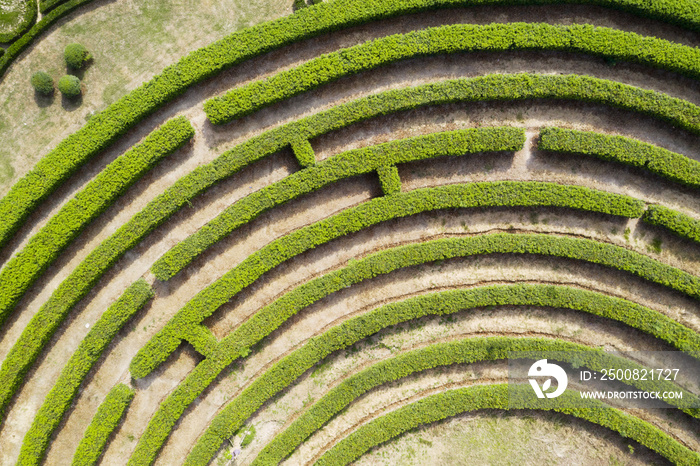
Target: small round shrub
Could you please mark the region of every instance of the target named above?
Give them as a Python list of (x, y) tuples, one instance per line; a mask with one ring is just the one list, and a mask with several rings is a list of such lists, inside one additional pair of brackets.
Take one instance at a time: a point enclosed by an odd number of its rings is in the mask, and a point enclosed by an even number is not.
[(88, 60), (90, 60), (91, 56), (87, 49), (83, 45), (75, 43), (67, 45), (64, 51), (64, 57), (67, 65), (75, 69), (79, 69), (83, 67)]
[(31, 80), (32, 85), (36, 91), (45, 95), (49, 95), (53, 93), (54, 87), (53, 78), (47, 73), (42, 71), (38, 71), (32, 75)]
[(64, 95), (69, 97), (73, 97), (77, 96), (81, 94), (80, 81), (76, 76), (70, 75), (64, 75), (58, 82), (58, 88), (60, 92)]

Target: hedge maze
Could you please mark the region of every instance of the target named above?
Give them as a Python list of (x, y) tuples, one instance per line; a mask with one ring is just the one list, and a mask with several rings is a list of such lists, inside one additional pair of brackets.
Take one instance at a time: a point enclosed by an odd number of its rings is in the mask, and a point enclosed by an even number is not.
[[(689, 379), (624, 382), (633, 389), (682, 391), (683, 399), (664, 398), (667, 409), (644, 412), (593, 399), (585, 409), (571, 386), (556, 405), (532, 405), (521, 400), (529, 386), (508, 387), (507, 370), (512, 351), (561, 351), (560, 363), (600, 371), (613, 365), (639, 372), (648, 365), (625, 352), (647, 350), (673, 352), (691, 373), (700, 373), (700, 95), (690, 83), (700, 82), (700, 4), (692, 0), (329, 0), (298, 7), (286, 17), (235, 32), (187, 55), (95, 115), (54, 147), (0, 199), (0, 464), (187, 464), (227, 464), (240, 452), (235, 464), (427, 464), (388, 447), (421, 438), (416, 450), (440, 459), (440, 427), (483, 419), (566, 419), (603, 457), (623, 463), (630, 454), (638, 464), (700, 465), (700, 388)], [(49, 25), (89, 0), (40, 0), (13, 37), (0, 59), (0, 75)], [(557, 10), (563, 18), (570, 4), (596, 12), (604, 24), (534, 22), (529, 11)], [(689, 39), (684, 43), (620, 28), (619, 15)], [(84, 183), (75, 186), (78, 175), (127, 140), (133, 140)], [(527, 463), (548, 461), (547, 450), (523, 443)], [(194, 110), (180, 111), (180, 101), (199, 98)], [(502, 21), (503, 11), (523, 14), (523, 21)], [(169, 165), (190, 167), (183, 176), (170, 176)], [(250, 66), (246, 78), (231, 86), (231, 76)], [(284, 53), (299, 53), (299, 60), (277, 64)], [(448, 11), (455, 13), (453, 23), (435, 25)], [(479, 25), (465, 21), (478, 9)]]

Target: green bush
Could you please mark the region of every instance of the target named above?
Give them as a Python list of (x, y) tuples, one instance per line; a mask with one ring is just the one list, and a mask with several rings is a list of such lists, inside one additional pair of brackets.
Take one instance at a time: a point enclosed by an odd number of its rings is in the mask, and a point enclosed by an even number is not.
[(306, 2), (306, 0), (293, 0), (293, 4), (292, 7), (294, 12), (298, 11), (308, 6)]
[[(512, 285), (496, 285), (426, 294), (382, 306), (374, 310), (350, 319), (307, 341), (305, 345), (286, 356), (255, 380), (217, 415), (192, 451), (190, 464), (205, 463), (220, 447), (223, 440), (228, 437), (262, 405), (331, 353), (348, 347), (388, 327), (426, 316), (447, 315), (466, 310), (486, 308), (492, 306), (532, 306), (571, 309), (619, 321), (664, 340), (700, 359), (700, 335), (658, 312), (624, 300), (589, 291), (554, 285), (516, 284)], [(267, 307), (224, 339), (212, 359), (217, 362), (208, 366), (210, 381), (219, 374), (213, 371), (214, 366), (220, 371), (244, 353), (244, 349), (255, 344), (293, 315), (333, 292), (398, 268), (423, 263), (435, 258), (429, 242), (378, 253), (346, 268), (319, 278), (294, 290)], [(162, 414), (177, 407), (178, 413), (185, 392), (184, 388), (176, 397), (168, 398), (162, 406)], [(181, 385), (192, 388), (201, 384), (191, 375)], [(698, 416), (698, 410), (689, 410), (693, 415)], [(203, 378), (204, 374), (198, 372), (197, 377)], [(424, 254), (419, 261), (415, 256)], [(691, 407), (694, 399), (688, 402)]]
[[(554, 339), (537, 338), (490, 337), (486, 338), (470, 338), (435, 344), (416, 350), (412, 350), (379, 362), (349, 377), (333, 388), (300, 416), (285, 430), (272, 439), (258, 455), (252, 464), (257, 466), (278, 464), (294, 451), (298, 446), (359, 397), (380, 386), (436, 367), (513, 358), (512, 352), (528, 352), (534, 356), (541, 352), (556, 352), (556, 357), (549, 355), (550, 359), (597, 371), (607, 368), (616, 367), (642, 370), (643, 366), (583, 345)], [(654, 383), (636, 381), (629, 384), (636, 388), (648, 391), (668, 390), (683, 391), (685, 398), (682, 403), (688, 407), (700, 401), (691, 393), (683, 390), (676, 384), (664, 382), (658, 385)], [(242, 397), (233, 399), (231, 404), (235, 404)], [(668, 400), (672, 406), (677, 400)], [(691, 409), (691, 415), (699, 415)], [(277, 365), (269, 371), (275, 371)]]
[[(331, 183), (354, 176), (382, 169), (383, 165), (388, 165), (443, 156), (459, 156), (469, 153), (505, 151), (516, 151), (522, 148), (526, 137), (522, 129), (504, 127), (498, 128), (470, 129), (439, 133), (396, 141), (361, 149), (348, 151), (295, 173), (236, 202), (191, 236), (179, 243), (154, 263), (151, 270), (159, 280), (167, 280), (177, 273), (204, 251), (233, 231), (267, 211), (300, 196), (317, 190)], [(386, 188), (400, 190), (400, 181), (396, 172), (396, 179), (389, 182), (395, 184)], [(301, 153), (300, 144), (296, 142), (292, 145)]]
[(480, 26), (459, 24), (426, 29), (382, 38), (318, 57), (290, 70), (235, 88), (223, 96), (208, 100), (203, 106), (211, 123), (222, 124), (250, 114), (262, 108), (344, 77), (394, 62), (414, 57), (471, 51), (543, 50), (581, 52), (598, 56), (638, 62), (682, 73), (696, 79), (700, 77), (700, 50), (671, 42), (607, 28), (588, 25), (573, 25), (569, 26), (542, 24), (515, 23)]
[[(509, 409), (509, 397), (517, 388), (524, 395), (532, 391), (529, 385), (511, 386), (504, 384), (483, 385), (451, 390), (429, 396), (390, 412), (363, 425), (325, 452), (315, 463), (320, 466), (348, 464), (361, 456), (370, 449), (418, 426), (428, 424), (466, 412), (484, 409)], [(625, 438), (630, 438), (655, 451), (676, 465), (700, 465), (700, 455), (686, 447), (654, 425), (592, 399), (590, 408), (575, 408), (580, 402), (580, 398), (576, 392), (568, 390), (556, 399), (558, 407), (543, 407), (543, 403), (532, 405), (523, 405), (517, 409), (552, 410), (573, 416), (607, 428), (620, 434)]]
[[(4, 245), (32, 211), (66, 179), (81, 166), (148, 115), (184, 92), (188, 87), (246, 60), (301, 40), (308, 39), (334, 30), (405, 14), (445, 7), (464, 6), (464, 0), (407, 0), (399, 2), (392, 0), (337, 0), (307, 8), (296, 14), (240, 31), (184, 57), (176, 64), (168, 67), (160, 74), (94, 116), (82, 129), (65, 139), (20, 180), (0, 202), (0, 248)], [(573, 3), (587, 3), (619, 9), (655, 19), (670, 22), (695, 31), (700, 31), (700, 24), (694, 0), (659, 0), (651, 3), (646, 0), (574, 0)], [(9, 47), (0, 61), (0, 74), (4, 72), (15, 58), (39, 35), (64, 15), (91, 0), (71, 0), (60, 5), (48, 14), (27, 33)], [(509, 4), (514, 0), (481, 0), (476, 2), (470, 1), (467, 5), (486, 4)], [(531, 4), (552, 3), (556, 0), (532, 0)], [(646, 112), (655, 113), (647, 106)]]
[(377, 167), (377, 172), (382, 190), (385, 195), (389, 195), (401, 192), (402, 183), (396, 166), (383, 166), (378, 168)]
[[(505, 182), (460, 184), (424, 189), (377, 198), (296, 231), (272, 242), (249, 256), (215, 282), (200, 292), (177, 313), (135, 356), (130, 365), (132, 376), (136, 378), (144, 377), (167, 358), (194, 327), (243, 289), (254, 282), (262, 275), (290, 258), (333, 240), (387, 220), (409, 216), (428, 211), (451, 208), (502, 206), (552, 206), (573, 208), (634, 218), (642, 217), (645, 204), (629, 197), (597, 191), (588, 188), (537, 182)], [(660, 270), (656, 280), (662, 280), (661, 284), (675, 288), (686, 282), (683, 291), (700, 297), (700, 286), (696, 290), (694, 277), (671, 267), (655, 263), (644, 255), (628, 252), (637, 256), (630, 256), (629, 262), (651, 261), (649, 270)], [(620, 264), (609, 263), (607, 259), (599, 259), (594, 252), (591, 258), (616, 268), (625, 268)], [(578, 253), (558, 249), (559, 254), (577, 257)], [(619, 254), (613, 245), (604, 245), (613, 248), (609, 254)], [(646, 278), (647, 272), (640, 270), (638, 274)], [(676, 281), (676, 272), (684, 278)], [(563, 238), (550, 241), (565, 241)]]
[(46, 95), (53, 94), (54, 90), (54, 86), (53, 79), (48, 73), (42, 71), (38, 71), (32, 75), (31, 79), (31, 83), (35, 90), (40, 93)]
[(539, 149), (556, 152), (589, 155), (605, 160), (618, 162), (628, 165), (644, 169), (670, 180), (691, 187), (700, 188), (700, 163), (686, 156), (646, 143), (622, 136), (614, 136), (597, 133), (556, 128), (543, 128), (540, 133)]
[(64, 53), (64, 57), (66, 64), (70, 67), (74, 69), (80, 69), (92, 58), (89, 52), (83, 45), (76, 43), (71, 43), (65, 47)]
[(70, 75), (65, 75), (59, 79), (57, 87), (62, 94), (68, 97), (75, 97), (81, 94), (81, 84), (80, 80), (76, 76)]
[(79, 444), (72, 462), (72, 466), (91, 466), (97, 463), (105, 447), (110, 436), (119, 423), (122, 417), (125, 413), (134, 396), (134, 391), (129, 387), (123, 384), (117, 384), (109, 393), (98, 409)]
[[(53, 434), (71, 405), (82, 383), (95, 363), (128, 320), (154, 296), (152, 289), (144, 280), (140, 279), (130, 286), (115, 303), (107, 309), (81, 342), (62, 371), (56, 383), (47, 396), (33, 420), (31, 427), (25, 436), (17, 463), (19, 465), (37, 465), (41, 463)], [(123, 400), (124, 394), (122, 389), (117, 396)]]
[[(0, 306), (3, 320), (7, 317), (24, 292), (80, 231), (117, 199), (121, 194), (159, 161), (181, 146), (194, 135), (194, 130), (184, 117), (178, 117), (166, 123), (109, 165), (55, 214), (44, 227), (30, 239), (23, 249), (11, 259), (0, 272)], [(94, 249), (61, 283), (30, 321), (3, 361), (0, 370), (0, 416), (22, 382), (24, 376), (73, 306), (88, 293), (106, 270), (132, 245), (131, 231), (121, 229)]]
[(4, 32), (0, 32), (0, 43), (9, 43), (14, 41), (24, 34), (36, 22), (37, 16), (37, 5), (36, 0), (27, 0), (24, 2), (24, 13), (18, 20), (17, 24), (11, 30)]
[(644, 222), (654, 225), (663, 227), (684, 238), (700, 243), (700, 221), (692, 218), (684, 214), (660, 205), (650, 205), (642, 218)]

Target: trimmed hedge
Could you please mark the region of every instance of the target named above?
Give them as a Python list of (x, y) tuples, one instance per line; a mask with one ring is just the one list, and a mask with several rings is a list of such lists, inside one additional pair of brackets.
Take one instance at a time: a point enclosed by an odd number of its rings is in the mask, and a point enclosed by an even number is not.
[[(379, 362), (351, 376), (330, 390), (281, 433), (277, 434), (256, 457), (252, 465), (277, 465), (315, 432), (323, 427), (330, 419), (348, 406), (356, 399), (377, 387), (436, 367), (513, 358), (510, 352), (530, 352), (535, 360), (537, 352), (557, 352), (557, 356), (548, 359), (574, 364), (574, 367), (584, 367), (596, 371), (611, 367), (629, 368), (641, 370), (643, 366), (583, 345), (554, 339), (537, 338), (490, 337), (486, 338), (471, 338), (435, 344), (416, 350), (412, 350)], [(678, 385), (668, 382), (659, 384), (637, 382), (629, 384), (645, 391), (670, 390), (683, 391)], [(690, 392), (685, 391), (683, 403), (687, 406), (697, 405), (700, 400)], [(688, 414), (700, 416), (697, 409)], [(669, 400), (669, 404), (674, 405), (676, 400)], [(569, 352), (578, 353), (573, 356)]]
[[(244, 198), (229, 207), (195, 233), (179, 243), (157, 260), (150, 269), (158, 280), (168, 280), (194, 260), (197, 256), (232, 232), (273, 208), (342, 179), (382, 169), (382, 166), (443, 156), (459, 156), (470, 153), (505, 151), (516, 151), (522, 148), (525, 141), (524, 129), (503, 127), (498, 128), (470, 129), (438, 133), (385, 143), (375, 146), (345, 152), (295, 173)], [(400, 192), (400, 181), (397, 174), (398, 189)]]
[[(392, 0), (338, 0), (333, 2), (317, 4), (289, 16), (234, 33), (221, 40), (187, 55), (178, 62), (91, 118), (83, 128), (62, 141), (58, 146), (41, 159), (34, 169), (17, 182), (10, 191), (0, 202), (0, 218), (6, 219), (0, 226), (0, 247), (4, 246), (26, 217), (71, 174), (133, 126), (167, 102), (184, 93), (187, 88), (236, 64), (292, 43), (351, 26), (401, 15), (440, 8), (482, 4), (538, 4), (561, 3), (561, 0), (469, 0), (406, 0), (399, 2)], [(700, 31), (700, 23), (693, 0), (567, 0), (573, 3), (594, 4), (618, 9), (679, 25), (694, 31)], [(69, 0), (49, 13), (19, 40), (14, 43), (0, 59), (0, 75), (4, 72), (13, 60), (30, 44), (33, 39), (66, 13), (91, 0)]]
[(98, 409), (79, 444), (72, 462), (72, 466), (91, 466), (97, 463), (112, 433), (119, 423), (126, 411), (134, 396), (134, 392), (129, 386), (122, 384), (117, 384), (109, 393)]
[(117, 200), (123, 193), (161, 160), (185, 144), (194, 134), (194, 130), (186, 118), (178, 117), (167, 122), (144, 139), (142, 143), (135, 146), (112, 162), (68, 202), (28, 242), (20, 252), (13, 257), (0, 272), (0, 324), (5, 321), (26, 291), (67, 246), (95, 219)]
[[(621, 84), (589, 77), (572, 75), (562, 76), (516, 74), (512, 75), (495, 75), (438, 82), (407, 89), (394, 90), (361, 99), (325, 112), (319, 115), (274, 130), (239, 146), (221, 156), (217, 161), (198, 172), (194, 172), (175, 187), (180, 188), (164, 195), (172, 198), (171, 204), (177, 202), (178, 206), (167, 206), (171, 210), (175, 210), (185, 203), (183, 192), (200, 192), (224, 176), (228, 176), (241, 168), (302, 138), (309, 139), (347, 125), (373, 117), (410, 109), (429, 104), (433, 105), (450, 102), (536, 98), (577, 99), (604, 103), (653, 115), (700, 134), (700, 108), (692, 104), (660, 94)], [(154, 266), (153, 273), (162, 280), (169, 278), (178, 271), (178, 265), (171, 266), (166, 262), (173, 257), (174, 253)], [(167, 210), (162, 206), (159, 212)]]
[(81, 83), (80, 79), (75, 76), (71, 75), (64, 75), (58, 80), (57, 87), (61, 93), (65, 96), (70, 97), (75, 97), (81, 94)]
[(644, 214), (642, 218), (644, 222), (657, 226), (661, 226), (670, 230), (677, 235), (691, 240), (700, 243), (700, 221), (692, 218), (687, 215), (660, 205), (650, 205), (648, 209)]
[(25, 0), (26, 9), (23, 16), (22, 16), (14, 30), (7, 32), (0, 32), (0, 43), (9, 43), (14, 41), (27, 31), (36, 22), (37, 16), (37, 0)]
[[(409, 216), (432, 210), (463, 207), (514, 206), (553, 206), (579, 209), (638, 219), (643, 214), (644, 203), (626, 196), (596, 191), (588, 188), (539, 182), (504, 182), (459, 184), (417, 190), (374, 199), (298, 230), (272, 242), (249, 256), (215, 282), (200, 292), (179, 311), (137, 354), (131, 362), (130, 369), (133, 377), (142, 378), (164, 361), (191, 332), (194, 327), (243, 289), (254, 282), (262, 275), (290, 258), (333, 240), (387, 220)], [(671, 267), (662, 265), (644, 256), (610, 245), (598, 245), (602, 248), (612, 248), (609, 254), (620, 255), (624, 251), (629, 254), (636, 254), (628, 259), (633, 264), (639, 261), (649, 261), (650, 270), (660, 270), (654, 279), (675, 289), (681, 285), (684, 291), (700, 297), (699, 279)], [(485, 236), (483, 240), (472, 238), (475, 253), (486, 254), (492, 247), (496, 251), (523, 248), (523, 252), (531, 247), (536, 248), (531, 253), (549, 249), (547, 242), (570, 241), (564, 238), (538, 239), (531, 245), (521, 244), (511, 235), (502, 236)], [(624, 270), (627, 265), (612, 263), (606, 258), (599, 258), (600, 249), (584, 259), (603, 263)], [(554, 245), (555, 253), (578, 259), (581, 252)], [(633, 267), (642, 277), (653, 277), (646, 272)], [(504, 245), (492, 244), (491, 237), (496, 244), (503, 239)], [(526, 235), (520, 238), (531, 238)]]
[[(23, 441), (17, 465), (37, 465), (41, 463), (53, 434), (71, 405), (79, 389), (95, 362), (101, 357), (103, 352), (130, 318), (154, 296), (152, 289), (143, 279), (139, 279), (126, 290), (118, 300), (107, 309), (81, 342), (62, 371), (56, 383), (46, 397)], [(123, 400), (124, 393), (120, 393), (116, 396)]]
[(554, 25), (538, 23), (512, 23), (510, 24), (468, 25), (462, 24), (437, 27), (388, 36), (318, 57), (290, 70), (235, 88), (223, 95), (205, 101), (204, 109), (208, 119), (214, 124), (226, 123), (250, 114), (267, 106), (303, 93), (347, 76), (376, 68), (394, 62), (411, 58), (470, 51), (492, 51), (537, 50), (579, 52), (610, 59), (632, 61), (680, 73), (696, 79), (700, 77), (700, 50), (664, 40), (592, 25)]
[[(302, 309), (332, 293), (358, 282), (405, 267), (478, 253), (479, 243), (486, 242), (486, 250), (503, 239), (514, 246), (519, 242), (524, 246), (532, 240), (530, 252), (542, 251), (536, 244), (556, 243), (561, 240), (560, 249), (572, 251), (590, 261), (630, 270), (628, 258), (641, 256), (642, 260), (637, 269), (643, 271), (655, 261), (614, 246), (597, 244), (589, 240), (558, 238), (545, 235), (517, 235), (500, 234), (471, 238), (453, 238), (400, 247), (374, 254), (347, 267), (314, 280), (295, 289), (253, 316), (220, 342), (213, 354), (197, 365), (187, 378), (167, 397), (149, 423), (129, 464), (151, 464), (176, 422), (185, 410), (229, 364), (249, 353), (250, 347), (260, 341)], [(700, 348), (700, 337), (694, 332), (660, 313), (618, 298), (612, 298), (592, 292), (564, 287), (536, 285), (512, 285), (491, 287), (463, 292), (475, 294), (473, 300), (467, 304), (448, 300), (445, 293), (433, 301), (436, 315), (456, 312), (465, 308), (502, 304), (531, 304), (575, 309), (621, 321), (670, 343), (680, 350), (697, 353)], [(411, 307), (397, 308), (405, 304), (393, 304), (386, 308), (387, 320), (397, 319), (394, 323), (426, 315), (411, 313)], [(338, 344), (351, 339), (354, 326), (345, 328), (333, 337)], [(505, 247), (496, 252), (512, 252), (518, 248)], [(557, 247), (549, 247), (548, 254), (555, 254)]]
[[(359, 428), (336, 444), (314, 463), (319, 466), (334, 465), (346, 465), (358, 458), (372, 448), (421, 425), (428, 424), (466, 412), (484, 409), (509, 409), (509, 395), (516, 391), (525, 395), (531, 392), (529, 385), (510, 386), (505, 384), (475, 386), (451, 390), (426, 397), (375, 419)], [(576, 417), (607, 428), (620, 434), (625, 438), (630, 438), (647, 447), (676, 464), (688, 466), (700, 464), (700, 455), (686, 447), (670, 436), (651, 424), (595, 400), (590, 400), (591, 408), (575, 408), (581, 401), (575, 392), (568, 390), (556, 399), (557, 404), (548, 406), (546, 402), (520, 406), (519, 409), (552, 410)]]
[[(4, 56), (0, 55), (0, 80), (15, 59), (21, 55), (21, 53), (31, 45), (35, 38), (41, 35), (60, 19), (77, 8), (92, 1), (93, 0), (70, 0), (66, 1), (58, 8), (47, 14), (43, 14), (40, 21), (36, 23), (36, 0), (28, 0), (33, 6), (33, 17), (22, 32), (20, 37), (13, 42), (6, 50)], [(54, 163), (58, 163), (57, 159)]]
[(30, 81), (32, 86), (38, 92), (45, 95), (49, 95), (53, 94), (54, 90), (54, 85), (53, 78), (47, 73), (43, 71), (38, 71), (33, 74)]
[(382, 190), (385, 195), (389, 195), (401, 192), (402, 183), (400, 177), (398, 170), (396, 166), (382, 166), (377, 168), (377, 172)]
[[(320, 336), (311, 338), (303, 347), (282, 359), (247, 388), (218, 415), (193, 450), (191, 464), (205, 463), (220, 447), (223, 440), (231, 436), (237, 427), (249, 417), (267, 400), (286, 387), (316, 363), (333, 352), (347, 347), (390, 326), (429, 315), (446, 315), (469, 309), (475, 309), (498, 305), (542, 306), (578, 310), (625, 323), (664, 340), (700, 359), (700, 335), (657, 312), (622, 299), (564, 286), (520, 284), (489, 286), (428, 294), (386, 305), (334, 327)], [(245, 349), (264, 338), (263, 332), (282, 323), (301, 309), (333, 292), (358, 282), (358, 277), (369, 278), (389, 271), (381, 270), (382, 265), (405, 251), (398, 248), (390, 254), (379, 253), (353, 271), (354, 265), (347, 268), (344, 275), (352, 277), (348, 280), (336, 272), (296, 289), (269, 306), (222, 341), (217, 362), (223, 371), (222, 357), (227, 354), (229, 363), (245, 354)], [(188, 377), (183, 384), (194, 383)], [(219, 373), (211, 375), (212, 379)]]
[(548, 151), (588, 155), (608, 161), (613, 161), (644, 169), (672, 181), (695, 188), (700, 188), (700, 163), (686, 156), (646, 143), (622, 136), (612, 136), (598, 133), (572, 130), (551, 127), (542, 129), (540, 133), (539, 149)]
[[(0, 386), (0, 418), (4, 417), (4, 410), (12, 397), (21, 384), (24, 376), (70, 311), (92, 288), (107, 270), (127, 251), (137, 243), (148, 231), (149, 223), (145, 227), (139, 223), (139, 213), (130, 222), (122, 226), (111, 236), (101, 243), (65, 278), (32, 318), (2, 363), (0, 370), (0, 378), (3, 382)], [(2, 272), (8, 271), (8, 264)]]

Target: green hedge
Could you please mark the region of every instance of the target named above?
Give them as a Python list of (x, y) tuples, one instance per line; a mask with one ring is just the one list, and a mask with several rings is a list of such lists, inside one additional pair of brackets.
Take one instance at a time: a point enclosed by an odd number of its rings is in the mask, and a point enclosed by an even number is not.
[[(336, 466), (349, 464), (372, 448), (421, 425), (428, 424), (466, 412), (484, 409), (509, 409), (509, 395), (516, 389), (524, 394), (532, 390), (527, 384), (511, 388), (505, 384), (476, 386), (451, 390), (427, 397), (388, 413), (362, 426), (336, 444), (316, 461), (316, 465), (322, 466), (331, 465)], [(552, 410), (576, 417), (607, 428), (635, 441), (655, 451), (675, 464), (686, 466), (700, 465), (700, 455), (686, 447), (670, 436), (651, 424), (602, 403), (591, 400), (591, 408), (575, 408), (580, 401), (576, 392), (567, 389), (557, 400), (557, 406), (542, 407), (544, 404), (525, 405), (517, 409)]]
[[(613, 246), (580, 239), (560, 238), (544, 235), (517, 235), (499, 234), (470, 238), (452, 238), (396, 248), (369, 256), (355, 264), (303, 285), (253, 316), (221, 341), (213, 354), (198, 365), (161, 405), (149, 423), (129, 464), (151, 464), (170, 431), (185, 410), (229, 364), (249, 353), (250, 347), (264, 338), (297, 312), (330, 294), (358, 282), (404, 267), (485, 252), (518, 252), (563, 255), (602, 264), (640, 274), (648, 274), (645, 278), (662, 277), (667, 270), (669, 280), (680, 282), (688, 279), (698, 285), (698, 280), (638, 254)], [(492, 287), (482, 291), (485, 302), (473, 301), (471, 306), (514, 303), (519, 295), (523, 305), (528, 303), (577, 309), (621, 321), (666, 341), (683, 351), (696, 352), (700, 349), (700, 339), (696, 333), (657, 312), (617, 298), (612, 298), (581, 290), (564, 289), (558, 292), (561, 287), (542, 287), (527, 285), (506, 288)], [(444, 295), (435, 300), (436, 313), (455, 312), (469, 306), (452, 307)], [(394, 307), (387, 314), (400, 319), (402, 315), (409, 319), (422, 316), (402, 312)], [(338, 343), (346, 341), (343, 332), (334, 336)], [(350, 337), (349, 329), (343, 331)]]
[[(604, 103), (655, 115), (687, 129), (700, 133), (700, 108), (692, 104), (660, 94), (617, 83), (583, 76), (549, 76), (525, 74), (510, 75), (494, 75), (476, 78), (467, 78), (428, 84), (412, 88), (389, 91), (352, 102), (307, 119), (287, 125), (236, 147), (223, 155), (214, 163), (182, 180), (181, 189), (165, 194), (162, 202), (167, 202), (166, 197), (172, 197), (171, 203), (185, 204), (183, 192), (207, 189), (212, 183), (269, 154), (281, 149), (287, 144), (297, 144), (300, 138), (308, 139), (371, 117), (410, 109), (429, 104), (433, 105), (448, 102), (536, 98), (581, 99)], [(198, 244), (199, 240), (216, 232), (206, 228), (186, 244), (178, 247), (178, 252), (173, 252), (154, 265), (153, 272), (161, 280), (168, 279), (188, 262), (183, 255), (183, 262), (179, 262), (176, 256), (191, 246), (191, 254), (198, 254), (206, 244)], [(180, 207), (168, 206), (169, 211)], [(167, 211), (162, 207), (158, 212)]]
[(0, 273), (0, 324), (5, 321), (26, 291), (41, 275), (46, 269), (83, 230), (89, 224), (110, 206), (131, 186), (160, 161), (186, 143), (194, 134), (194, 130), (185, 117), (178, 117), (166, 123), (145, 138), (143, 142), (135, 146), (112, 162), (68, 202), (28, 242), (20, 252), (10, 259)]
[(377, 172), (382, 190), (385, 195), (389, 195), (401, 192), (402, 184), (398, 170), (396, 166), (382, 166), (377, 168)]
[[(183, 269), (200, 254), (236, 229), (250, 222), (266, 211), (339, 180), (382, 169), (382, 166), (443, 156), (458, 156), (469, 153), (504, 151), (516, 151), (522, 148), (525, 140), (524, 129), (504, 127), (498, 128), (470, 129), (439, 133), (390, 142), (371, 147), (348, 151), (295, 173), (244, 198), (229, 207), (195, 233), (178, 244), (156, 261), (150, 269), (158, 280), (167, 280)], [(400, 179), (397, 185), (400, 191)]]
[(642, 218), (644, 222), (654, 225), (661, 226), (670, 230), (680, 236), (700, 243), (700, 221), (692, 218), (687, 215), (660, 205), (650, 205)]
[(146, 304), (155, 294), (145, 281), (141, 279), (130, 286), (115, 303), (107, 309), (81, 342), (62, 371), (56, 383), (46, 397), (41, 407), (34, 418), (31, 426), (24, 438), (17, 465), (37, 465), (41, 463), (53, 434), (71, 405), (82, 383), (97, 360), (101, 357), (103, 352), (130, 318)]
[[(92, 1), (93, 0), (70, 0), (65, 2), (59, 7), (47, 14), (43, 14), (41, 20), (35, 24), (36, 18), (36, 0), (27, 0), (33, 4), (33, 16), (21, 33), (22, 35), (7, 48), (5, 55), (0, 58), (0, 80), (15, 59), (33, 43), (34, 39), (41, 35), (60, 19), (77, 8)], [(56, 155), (53, 163), (60, 164), (59, 157), (66, 154)]]
[(265, 107), (316, 88), (344, 77), (379, 67), (397, 61), (411, 58), (470, 51), (492, 51), (537, 50), (579, 52), (610, 59), (632, 61), (680, 73), (696, 79), (700, 77), (700, 50), (668, 41), (603, 27), (588, 25), (557, 25), (530, 23), (514, 23), (510, 24), (472, 25), (463, 24), (444, 26), (388, 36), (318, 57), (290, 70), (233, 89), (224, 95), (207, 100), (203, 106), (208, 119), (215, 124), (222, 124), (245, 116)]
[[(293, 15), (236, 32), (219, 41), (189, 54), (173, 65), (91, 118), (83, 128), (62, 141), (58, 146), (41, 159), (34, 169), (17, 182), (10, 191), (0, 202), (0, 218), (6, 219), (0, 226), (0, 248), (6, 243), (30, 213), (68, 177), (86, 162), (147, 116), (185, 91), (189, 87), (234, 65), (292, 43), (351, 26), (391, 17), (439, 8), (484, 4), (538, 4), (561, 3), (561, 0), (406, 0), (399, 2), (392, 0), (338, 0), (311, 6)], [(572, 3), (594, 4), (623, 10), (680, 25), (694, 31), (700, 31), (700, 23), (693, 0), (568, 0)], [(33, 39), (66, 13), (91, 0), (71, 0), (59, 6), (48, 14), (18, 41), (14, 43), (0, 59), (0, 75), (4, 72), (13, 60), (30, 44)]]
[(148, 222), (140, 222), (141, 217), (137, 214), (131, 221), (121, 227), (111, 236), (101, 243), (65, 278), (33, 317), (23, 331), (19, 339), (13, 346), (0, 367), (0, 380), (4, 380), (0, 387), (0, 418), (4, 417), (4, 410), (14, 394), (20, 386), (25, 375), (70, 311), (92, 288), (108, 269), (127, 251), (155, 227)]
[(91, 466), (97, 463), (106, 445), (109, 438), (125, 413), (134, 396), (134, 391), (129, 387), (122, 384), (117, 384), (109, 393), (98, 409), (79, 444), (72, 462), (72, 466)]
[(37, 16), (37, 4), (36, 0), (25, 0), (26, 9), (24, 15), (20, 18), (18, 23), (12, 31), (8, 32), (0, 32), (0, 43), (6, 43), (13, 42), (28, 30), (36, 22)]
[(598, 133), (555, 128), (543, 128), (540, 134), (539, 149), (558, 152), (589, 155), (605, 160), (618, 162), (647, 170), (672, 181), (695, 188), (700, 187), (700, 163), (686, 156), (646, 143), (625, 137), (619, 136), (612, 136)]
[[(643, 215), (644, 203), (626, 196), (612, 194), (581, 187), (538, 182), (504, 182), (459, 184), (434, 188), (426, 188), (375, 199), (303, 228), (272, 242), (249, 256), (211, 285), (200, 292), (177, 313), (135, 356), (130, 365), (132, 377), (143, 378), (167, 358), (179, 346), (181, 338), (188, 338), (191, 329), (262, 275), (290, 258), (333, 240), (387, 220), (404, 217), (432, 210), (462, 207), (515, 206), (554, 206), (579, 209), (633, 218)], [(684, 292), (700, 295), (700, 288), (694, 289), (697, 278), (667, 266), (663, 266), (637, 253), (640, 261), (644, 258), (655, 270), (665, 270), (655, 277), (662, 283), (675, 288), (682, 285)], [(484, 237), (487, 243), (476, 243), (475, 249), (487, 254), (488, 246), (499, 250), (501, 245), (487, 246), (489, 237)], [(576, 258), (578, 253), (557, 247), (557, 253)], [(595, 252), (591, 259), (608, 264), (607, 259), (598, 259)], [(609, 264), (617, 268), (626, 268), (621, 264)], [(646, 271), (638, 270), (640, 275), (647, 277)], [(605, 245), (614, 251), (623, 249)], [(551, 239), (555, 243), (566, 239)], [(677, 272), (683, 276), (680, 284)], [(526, 249), (530, 246), (518, 246)]]
[[(295, 450), (298, 446), (359, 397), (380, 386), (416, 373), (443, 366), (513, 358), (510, 352), (531, 352), (534, 360), (536, 352), (557, 352), (556, 358), (550, 355), (548, 359), (574, 364), (574, 367), (585, 367), (591, 370), (600, 371), (605, 368), (616, 367), (641, 370), (643, 366), (583, 345), (559, 340), (539, 338), (490, 337), (486, 338), (470, 338), (431, 345), (420, 349), (409, 351), (377, 363), (346, 379), (329, 391), (282, 432), (274, 437), (257, 456), (251, 465), (277, 465)], [(641, 390), (650, 391), (664, 390), (683, 391), (679, 386), (666, 381), (660, 385), (638, 382), (631, 385)], [(686, 406), (698, 405), (699, 399), (690, 392), (684, 392)], [(689, 410), (691, 415), (700, 416), (697, 410)], [(674, 405), (676, 400), (669, 400), (669, 404)]]

